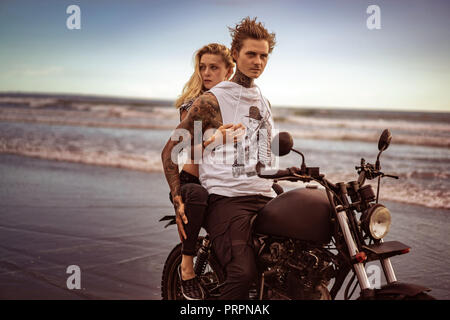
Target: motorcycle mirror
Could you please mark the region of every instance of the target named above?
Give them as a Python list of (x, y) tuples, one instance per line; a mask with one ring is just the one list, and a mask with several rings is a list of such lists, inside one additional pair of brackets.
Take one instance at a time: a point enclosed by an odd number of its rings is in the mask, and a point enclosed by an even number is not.
[(272, 153), (273, 153), (278, 156), (283, 156), (289, 154), (293, 146), (293, 139), (289, 132), (280, 132), (273, 138), (271, 146)]
[(392, 137), (391, 133), (390, 133), (389, 129), (385, 129), (382, 133), (379, 139), (378, 146), (378, 148), (380, 152), (385, 150), (389, 147)]

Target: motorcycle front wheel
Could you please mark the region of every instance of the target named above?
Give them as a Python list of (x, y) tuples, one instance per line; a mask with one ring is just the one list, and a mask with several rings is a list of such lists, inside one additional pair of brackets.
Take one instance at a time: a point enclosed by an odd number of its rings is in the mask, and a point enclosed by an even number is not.
[[(161, 285), (161, 296), (163, 300), (185, 300), (181, 292), (181, 285), (178, 273), (178, 268), (181, 263), (181, 243), (172, 249), (166, 260), (163, 270)], [(201, 284), (206, 290), (209, 299), (214, 299), (218, 294), (219, 284), (223, 283), (225, 278), (219, 263), (211, 252), (209, 255), (207, 264), (203, 273), (199, 277)], [(202, 244), (203, 237), (199, 237), (197, 241), (197, 252)], [(194, 265), (196, 261), (196, 257), (194, 257)]]

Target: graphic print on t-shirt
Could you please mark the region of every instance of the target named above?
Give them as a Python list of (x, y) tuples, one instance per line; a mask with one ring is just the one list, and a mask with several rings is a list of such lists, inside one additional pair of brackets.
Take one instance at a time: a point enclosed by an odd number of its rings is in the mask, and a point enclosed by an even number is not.
[(267, 111), (265, 117), (262, 117), (259, 108), (255, 106), (250, 106), (248, 114), (245, 118), (244, 123), (246, 127), (246, 134), (243, 140), (234, 143), (234, 162), (232, 166), (232, 171), (233, 177), (238, 177), (245, 174), (248, 178), (257, 174), (255, 167), (258, 162), (266, 166), (270, 166), (272, 158), (271, 153), (271, 126), (268, 120), (269, 116)]

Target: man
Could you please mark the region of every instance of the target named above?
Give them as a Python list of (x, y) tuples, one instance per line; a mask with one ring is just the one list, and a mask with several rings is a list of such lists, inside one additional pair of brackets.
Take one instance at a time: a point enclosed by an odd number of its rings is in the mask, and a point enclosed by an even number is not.
[[(246, 148), (236, 148), (238, 142), (218, 146), (214, 152), (205, 152), (199, 168), (199, 177), (202, 184), (209, 192), (208, 211), (206, 227), (210, 235), (216, 254), (226, 273), (226, 281), (221, 294), (221, 299), (248, 299), (248, 290), (256, 275), (255, 257), (251, 242), (251, 220), (271, 199), (273, 193), (271, 189), (272, 181), (260, 178), (256, 175), (236, 174), (236, 152), (242, 152)], [(247, 17), (230, 30), (233, 39), (231, 49), (236, 65), (236, 71), (231, 81), (224, 81), (201, 96), (194, 102), (188, 114), (178, 127), (189, 131), (193, 137), (195, 121), (201, 121), (203, 132), (212, 128), (217, 128), (224, 123), (229, 124), (243, 123), (250, 128), (249, 116), (251, 107), (257, 107), (267, 133), (272, 131), (273, 122), (268, 102), (260, 93), (254, 82), (263, 72), (275, 44), (275, 34), (268, 32), (261, 23)], [(180, 142), (169, 140), (162, 153), (162, 158), (166, 177), (170, 187), (176, 213), (177, 228), (182, 228), (185, 221), (184, 207), (180, 193), (180, 185), (177, 165), (171, 161), (171, 151)], [(217, 161), (216, 154), (225, 154), (225, 159)], [(253, 152), (258, 152), (258, 148), (252, 148)], [(239, 155), (238, 159), (245, 158)]]

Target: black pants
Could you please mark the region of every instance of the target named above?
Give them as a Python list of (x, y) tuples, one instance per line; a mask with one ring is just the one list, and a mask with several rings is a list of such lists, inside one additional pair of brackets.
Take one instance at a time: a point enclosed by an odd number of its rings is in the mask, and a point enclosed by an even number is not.
[[(202, 187), (198, 178), (184, 171), (180, 171), (181, 194), (185, 207), (185, 213), (189, 222), (183, 225), (186, 233), (187, 239), (184, 239), (182, 243), (182, 254), (186, 255), (195, 256), (196, 254), (196, 243), (201, 228), (204, 222), (207, 209), (208, 193), (205, 188)], [(169, 193), (170, 200), (173, 201), (171, 196)]]
[(236, 197), (228, 197), (212, 194), (209, 197), (207, 214), (206, 219), (206, 228), (211, 237), (215, 253), (226, 272), (226, 280), (221, 293), (221, 299), (227, 300), (242, 299), (248, 299), (248, 291), (256, 276), (256, 267), (255, 254), (252, 242), (252, 229), (251, 223), (252, 219), (272, 198), (259, 195)]

